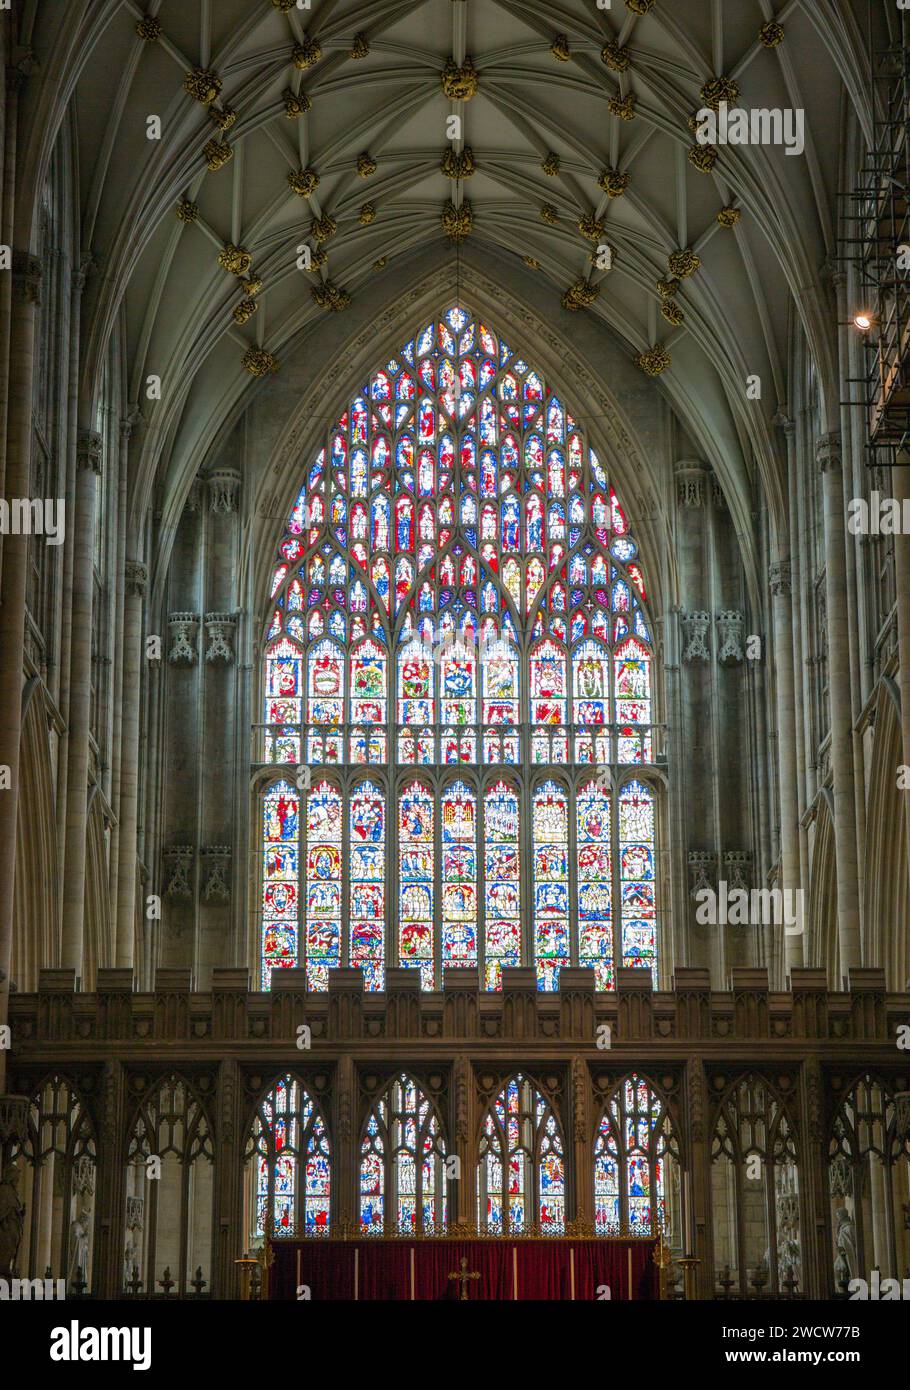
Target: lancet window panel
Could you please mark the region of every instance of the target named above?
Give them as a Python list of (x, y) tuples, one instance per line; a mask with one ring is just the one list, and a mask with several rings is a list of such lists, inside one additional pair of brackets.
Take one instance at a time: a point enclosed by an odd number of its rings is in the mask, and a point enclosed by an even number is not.
[(683, 1242), (681, 1211), (681, 1173), (679, 1148), (665, 1100), (646, 1079), (634, 1074), (623, 1079), (603, 1105), (595, 1136), (594, 1167), (595, 1228), (599, 1235), (663, 1235), (668, 1244), (679, 1247)]
[(477, 1227), (495, 1235), (539, 1233), (556, 1235), (564, 1233), (566, 1218), (566, 1164), (564, 1139), (559, 1119), (550, 1101), (532, 1079), (519, 1073), (504, 1083), (489, 1105), (482, 1120), (477, 1169)]
[(96, 1135), (92, 1117), (77, 1086), (56, 1072), (43, 1080), (32, 1092), (24, 1140), (13, 1150), (12, 1167), (17, 1176), (18, 1195), (26, 1209), (17, 1259), (17, 1273), (24, 1278), (44, 1278), (49, 1270), (52, 1278), (65, 1280), (68, 1295), (92, 1290), (97, 1160)]
[(261, 799), (263, 835), (260, 946), (261, 987), (269, 990), (274, 968), (304, 968), (308, 989), (326, 991), (331, 970), (340, 966), (361, 969), (367, 991), (383, 990), (388, 966), (416, 969), (424, 990), (442, 989), (446, 969), (476, 969), (483, 989), (500, 990), (503, 969), (532, 964), (540, 990), (557, 990), (561, 971), (571, 965), (591, 968), (596, 990), (613, 990), (618, 966), (656, 971), (657, 949), (655, 790), (638, 777), (612, 787), (609, 777), (575, 769), (555, 775), (464, 768), (461, 773), (376, 769), (316, 769), (298, 787), (285, 778), (266, 787)]
[(760, 1293), (790, 1293), (802, 1290), (801, 1205), (798, 1176), (798, 1150), (794, 1125), (786, 1102), (766, 1078), (752, 1072), (729, 1085), (720, 1102), (713, 1132), (711, 1182), (715, 1251), (715, 1271), (719, 1292)]
[(249, 1232), (250, 1248), (258, 1248), (269, 1238), (330, 1235), (332, 1164), (328, 1132), (320, 1105), (298, 1078), (289, 1073), (277, 1079), (258, 1101), (246, 1142), (245, 1229)]
[[(207, 1111), (194, 1086), (181, 1076), (173, 1073), (152, 1084), (135, 1107), (128, 1134), (125, 1191), (125, 1226), (123, 1289), (150, 1294), (187, 1292), (199, 1268), (210, 1281), (212, 1262), (212, 1219), (214, 1159), (212, 1128)], [(131, 1078), (133, 1093), (143, 1095), (142, 1077)]]
[(448, 1181), (444, 1129), (435, 1104), (414, 1079), (403, 1073), (393, 1079), (370, 1108), (361, 1139), (359, 1177), (359, 1229), (363, 1235), (409, 1235), (444, 1231), (448, 1220)]
[(910, 1212), (910, 1112), (904, 1092), (895, 1094), (895, 1088), (882, 1078), (867, 1074), (854, 1079), (834, 1112), (829, 1145), (828, 1170), (834, 1285), (835, 1292), (847, 1295), (852, 1280), (870, 1281), (872, 1271), (877, 1268), (881, 1278), (903, 1278), (910, 1264), (910, 1232), (907, 1219)]

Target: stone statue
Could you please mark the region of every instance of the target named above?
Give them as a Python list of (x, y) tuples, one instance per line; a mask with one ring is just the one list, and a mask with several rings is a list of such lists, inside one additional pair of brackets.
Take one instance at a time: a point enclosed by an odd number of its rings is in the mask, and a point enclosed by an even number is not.
[(19, 1197), (17, 1182), (17, 1170), (10, 1164), (4, 1169), (0, 1185), (0, 1277), (12, 1277), (24, 1226), (25, 1207)]
[(851, 1279), (856, 1276), (856, 1261), (855, 1230), (854, 1223), (845, 1206), (840, 1206), (835, 1213), (835, 1247), (846, 1265)]
[(87, 1280), (89, 1251), (89, 1236), (91, 1225), (90, 1203), (83, 1197), (70, 1226), (69, 1245), (69, 1264), (67, 1276), (67, 1283), (70, 1288), (78, 1279)]

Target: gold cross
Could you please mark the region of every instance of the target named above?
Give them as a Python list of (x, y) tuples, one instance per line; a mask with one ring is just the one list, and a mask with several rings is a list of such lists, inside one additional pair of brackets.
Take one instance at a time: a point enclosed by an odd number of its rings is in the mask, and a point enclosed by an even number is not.
[(467, 1282), (471, 1280), (480, 1280), (480, 1272), (467, 1270), (468, 1261), (466, 1257), (462, 1257), (460, 1261), (460, 1270), (451, 1272), (448, 1276), (449, 1280), (459, 1280), (460, 1290), (459, 1297), (461, 1301), (469, 1301), (467, 1286)]

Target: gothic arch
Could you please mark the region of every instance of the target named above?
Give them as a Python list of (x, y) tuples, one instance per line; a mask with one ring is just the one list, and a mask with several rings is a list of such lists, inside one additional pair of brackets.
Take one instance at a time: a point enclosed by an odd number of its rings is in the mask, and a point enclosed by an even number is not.
[(431, 1234), (443, 1231), (448, 1224), (449, 1211), (445, 1121), (433, 1094), (409, 1073), (402, 1071), (391, 1078), (371, 1101), (359, 1136), (359, 1226), (362, 1234)]
[(56, 965), (56, 940), (59, 905), (59, 874), (57, 870), (56, 811), (53, 768), (44, 695), (34, 680), (25, 687), (20, 759), (20, 782), (16, 854), (16, 889), (14, 903), (11, 975), (20, 991), (34, 990), (37, 986), (39, 970)]
[(863, 959), (866, 965), (885, 967), (886, 988), (904, 991), (910, 982), (910, 926), (907, 921), (908, 877), (906, 816), (907, 812), (906, 792), (898, 787), (897, 770), (903, 759), (899, 712), (889, 680), (880, 683), (875, 706), (874, 737), (869, 761), (864, 920), (867, 937)]
[(84, 989), (94, 989), (98, 969), (110, 966), (113, 961), (113, 930), (111, 918), (108, 876), (108, 851), (107, 842), (110, 830), (97, 784), (90, 793), (86, 832), (85, 931), (82, 973)]
[[(385, 961), (419, 968), (424, 989), (438, 989), (445, 966), (480, 969), (489, 987), (499, 988), (501, 968), (534, 958), (541, 989), (556, 989), (560, 968), (579, 963), (596, 968), (598, 989), (613, 988), (618, 964), (655, 968), (655, 799), (650, 785), (658, 738), (653, 605), (633, 527), (581, 420), (543, 372), (459, 299), (436, 318), (411, 320), (408, 338), (364, 379), (348, 403), (308, 461), (273, 562), (260, 688), (259, 760), (278, 770), (301, 766), (303, 775), (263, 784), (262, 985), (268, 987), (271, 968), (304, 961), (309, 988), (326, 989), (331, 967), (359, 965), (368, 989), (382, 989)], [(492, 768), (512, 809), (501, 837), (510, 842), (489, 871), (478, 828), (490, 809)], [(504, 915), (485, 912), (487, 879), (516, 907)], [(567, 764), (569, 780), (547, 780), (541, 770)]]
[(817, 799), (810, 876), (808, 923), (809, 937), (809, 962), (826, 970), (829, 984), (833, 988), (839, 988), (839, 954), (837, 928), (837, 877), (833, 815), (828, 794), (823, 790)]
[(254, 1247), (275, 1236), (327, 1235), (330, 1229), (332, 1186), (332, 1147), (323, 1107), (311, 1084), (294, 1071), (279, 1073), (262, 1089), (245, 1124), (244, 1158), (246, 1166), (244, 1229)]

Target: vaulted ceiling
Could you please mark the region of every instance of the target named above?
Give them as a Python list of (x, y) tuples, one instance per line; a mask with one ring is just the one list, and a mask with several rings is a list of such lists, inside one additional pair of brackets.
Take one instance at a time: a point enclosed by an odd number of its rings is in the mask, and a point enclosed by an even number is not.
[[(572, 333), (572, 312), (561, 301), (574, 284), (592, 316), (634, 356), (657, 344), (671, 361), (658, 379), (694, 439), (725, 439), (724, 484), (748, 502), (757, 472), (774, 508), (780, 506), (780, 455), (772, 418), (787, 407), (788, 335), (793, 314), (801, 317), (826, 382), (834, 344), (822, 267), (836, 252), (836, 204), (846, 112), (869, 123), (865, 0), (612, 0), (605, 9), (592, 0), (308, 0), (149, 0), (148, 8), (119, 0), (31, 0), (20, 35), (41, 66), (24, 93), (28, 152), (41, 170), (69, 100), (75, 115), (82, 250), (93, 258), (84, 303), (84, 398), (91, 398), (110, 333), (120, 317), (128, 351), (129, 394), (147, 423), (133, 494), (144, 498), (176, 449), (186, 461), (186, 486), (226, 418), (234, 418), (270, 360), (248, 352), (259, 347), (280, 363), (314, 338), (326, 318), (387, 278), (397, 285), (408, 258), (433, 246), (441, 257), (510, 258), (525, 277), (527, 299)], [(691, 119), (718, 77), (735, 105), (806, 110), (805, 156), (791, 157), (780, 147), (722, 147), (711, 170), (699, 169)], [(669, 257), (691, 247), (700, 262), (693, 274), (672, 274)], [(149, 374), (163, 378), (162, 402), (144, 399)], [(746, 400), (745, 378), (762, 377), (761, 403)], [(593, 264), (597, 244), (611, 247), (612, 269)]]

